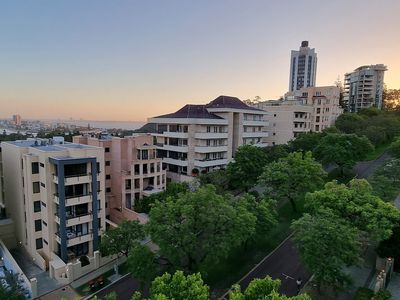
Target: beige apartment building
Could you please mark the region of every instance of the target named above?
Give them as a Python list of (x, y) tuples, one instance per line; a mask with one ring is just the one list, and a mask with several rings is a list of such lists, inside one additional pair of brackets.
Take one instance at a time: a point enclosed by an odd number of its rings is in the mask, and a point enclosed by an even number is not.
[(263, 147), (269, 145), (264, 141), (268, 136), (267, 128), (266, 111), (251, 107), (234, 97), (221, 96), (205, 105), (186, 105), (174, 113), (149, 118), (147, 122), (156, 124), (156, 131), (154, 135), (157, 141), (156, 145), (158, 150), (159, 156), (163, 158), (163, 162), (166, 167), (168, 179), (175, 181), (189, 181), (193, 179), (192, 175), (196, 176), (198, 172), (208, 172), (215, 169), (224, 168), (232, 159), (238, 147), (247, 144)]
[(105, 171), (105, 186), (106, 208), (106, 217), (113, 222), (118, 224), (125, 220), (138, 220), (143, 223), (147, 221), (147, 216), (134, 211), (136, 202), (152, 194), (160, 192), (164, 190), (166, 186), (166, 172), (162, 166), (162, 159), (157, 156), (157, 152), (156, 145), (153, 144), (153, 136), (149, 134), (140, 134), (121, 138), (111, 136), (107, 134), (100, 134), (96, 136), (73, 136), (73, 142), (75, 143), (101, 147), (104, 149)]
[(302, 88), (297, 91), (289, 92), (285, 94), (284, 99), (278, 100), (259, 102), (253, 106), (264, 110), (269, 113), (269, 130), (270, 134), (266, 141), (272, 145), (279, 144), (285, 144), (300, 134), (306, 132), (320, 132), (329, 127), (334, 125), (337, 118), (343, 111), (339, 104), (340, 92), (340, 88), (335, 86), (327, 86), (323, 87), (308, 87)]
[[(42, 139), (32, 139), (20, 141), (6, 142), (1, 143), (2, 154), (5, 198), (5, 203), (7, 210), (7, 216), (14, 221), (17, 244), (25, 249), (33, 261), (41, 268), (49, 271), (51, 277), (65, 283), (71, 282), (74, 278), (92, 270), (101, 264), (98, 251), (100, 237), (105, 229), (104, 152), (102, 148), (64, 142), (61, 137), (48, 140)], [(78, 258), (87, 257), (90, 265), (83, 268)]]

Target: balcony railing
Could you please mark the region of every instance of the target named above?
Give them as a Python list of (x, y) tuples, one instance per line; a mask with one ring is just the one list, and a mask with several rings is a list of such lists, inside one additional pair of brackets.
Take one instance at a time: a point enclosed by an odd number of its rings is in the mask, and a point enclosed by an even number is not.
[[(71, 219), (78, 218), (89, 215), (90, 215), (93, 213), (90, 211), (87, 212), (79, 214), (68, 214), (70, 213), (66, 212), (66, 218), (67, 220)], [(57, 211), (54, 215), (59, 218), (59, 214)]]

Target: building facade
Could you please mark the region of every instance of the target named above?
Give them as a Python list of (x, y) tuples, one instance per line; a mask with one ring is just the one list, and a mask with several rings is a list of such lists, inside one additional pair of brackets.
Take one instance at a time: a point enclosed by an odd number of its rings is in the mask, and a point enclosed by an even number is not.
[(105, 229), (104, 156), (103, 148), (69, 143), (64, 143), (62, 139), (53, 138), (55, 140), (47, 140), (35, 139), (2, 143), (5, 201), (8, 216), (14, 221), (17, 241), (19, 246), (23, 246), (36, 264), (44, 270), (49, 270), (51, 275), (68, 273), (67, 264), (77, 262), (81, 256), (92, 257), (99, 246), (100, 237)]
[(146, 197), (164, 190), (166, 186), (166, 172), (162, 166), (162, 159), (157, 156), (156, 146), (153, 142), (153, 136), (149, 134), (144, 134), (129, 136), (123, 138), (110, 136), (107, 134), (101, 134), (96, 137), (84, 136), (73, 136), (73, 143), (92, 145), (104, 148), (105, 156), (105, 176), (106, 214), (107, 218), (113, 222), (118, 224), (125, 220), (138, 220), (143, 223), (147, 221), (147, 217), (143, 214), (135, 212), (135, 204)]
[(267, 112), (251, 107), (234, 97), (221, 96), (205, 105), (187, 105), (174, 113), (151, 118), (147, 122), (156, 124), (156, 136), (158, 153), (163, 158), (163, 162), (166, 168), (168, 178), (175, 181), (191, 180), (193, 175), (197, 175), (198, 172), (206, 172), (220, 168), (224, 168), (232, 159), (237, 148), (242, 145), (249, 144), (262, 147), (267, 146), (265, 140), (268, 136), (266, 129), (268, 123), (265, 117)]
[(320, 132), (329, 127), (334, 125), (337, 118), (343, 111), (339, 104), (340, 92), (340, 88), (335, 86), (328, 86), (324, 87), (314, 87), (302, 88), (296, 91), (286, 93), (283, 99), (272, 101), (266, 101), (255, 104), (255, 107), (262, 109), (269, 113), (269, 136), (266, 141), (271, 145), (280, 144), (285, 144), (300, 134), (307, 132)]
[(344, 96), (345, 110), (349, 112), (358, 112), (361, 108), (375, 107), (379, 109), (382, 109), (384, 82), (384, 73), (388, 68), (382, 64), (375, 64), (377, 65), (362, 66), (351, 72), (345, 74), (344, 91)]
[(302, 41), (299, 51), (293, 50), (291, 51), (290, 70), (289, 91), (295, 91), (300, 89), (304, 87), (312, 87), (316, 85), (317, 58), (317, 54), (314, 48), (310, 49), (308, 41)]

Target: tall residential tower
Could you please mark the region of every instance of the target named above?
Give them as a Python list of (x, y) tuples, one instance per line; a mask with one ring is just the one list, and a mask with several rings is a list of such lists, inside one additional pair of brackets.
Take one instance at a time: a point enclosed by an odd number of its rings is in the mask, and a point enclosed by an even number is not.
[(382, 109), (382, 99), (384, 84), (384, 73), (387, 69), (386, 65), (381, 64), (362, 66), (352, 72), (345, 74), (344, 93), (345, 110), (351, 112), (356, 112), (363, 108), (365, 108), (373, 106), (379, 109)]
[(308, 47), (308, 41), (302, 41), (299, 51), (292, 50), (291, 53), (290, 72), (289, 91), (295, 91), (300, 89), (304, 87), (312, 87), (316, 85), (317, 56), (314, 48), (312, 49)]

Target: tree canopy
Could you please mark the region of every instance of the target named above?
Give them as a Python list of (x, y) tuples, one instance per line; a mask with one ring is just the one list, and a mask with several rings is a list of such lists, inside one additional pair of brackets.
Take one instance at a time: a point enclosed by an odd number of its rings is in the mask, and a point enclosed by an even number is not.
[(116, 228), (108, 230), (102, 237), (100, 245), (100, 251), (102, 256), (106, 256), (118, 254), (122, 254), (128, 256), (131, 249), (133, 248), (145, 238), (145, 234), (143, 226), (137, 221), (127, 221), (125, 220)]
[(357, 114), (351, 113), (344, 113), (339, 116), (338, 117), (335, 123), (335, 127), (338, 129), (342, 132), (348, 134), (354, 133), (358, 130), (360, 130), (364, 128), (364, 118)]
[(345, 220), (361, 231), (368, 233), (370, 237), (377, 240), (381, 240), (389, 237), (392, 233), (392, 229), (395, 223), (399, 220), (400, 216), (399, 210), (390, 203), (385, 202), (378, 197), (372, 194), (372, 188), (366, 180), (362, 179), (353, 179), (348, 186), (333, 181), (326, 184), (324, 189), (306, 195), (305, 209), (314, 215), (318, 214), (321, 209), (328, 209), (335, 215)]
[(180, 194), (176, 198), (168, 197), (165, 202), (156, 202), (150, 213), (150, 221), (146, 224), (146, 228), (152, 239), (160, 248), (159, 254), (166, 259), (174, 266), (191, 271), (196, 270), (201, 262), (216, 261), (228, 254), (231, 248), (239, 245), (255, 233), (257, 218), (242, 206), (232, 204), (234, 200), (230, 195), (218, 195), (213, 186), (209, 185), (190, 193)]
[(229, 293), (229, 300), (285, 300), (312, 300), (307, 294), (303, 294), (292, 297), (288, 297), (284, 295), (280, 295), (278, 291), (281, 283), (279, 279), (273, 279), (268, 276), (262, 279), (258, 278), (252, 280), (247, 288), (242, 292), (239, 285), (234, 285)]
[(258, 147), (251, 145), (243, 145), (237, 149), (233, 161), (228, 164), (227, 169), (227, 174), (232, 188), (247, 191), (257, 183), (257, 179), (262, 172), (262, 168), (264, 167), (267, 162), (267, 157), (265, 151)]
[(288, 146), (289, 144), (289, 149), (292, 151), (298, 151), (302, 152), (313, 151), (314, 149), (318, 144), (323, 135), (322, 133), (310, 132), (306, 133), (302, 133), (297, 136), (294, 140), (289, 141)]
[(349, 168), (353, 167), (356, 162), (364, 159), (369, 152), (373, 150), (373, 146), (365, 136), (360, 137), (354, 134), (328, 134), (321, 139), (314, 152), (315, 155), (318, 160), (325, 164), (334, 163), (340, 168), (342, 174), (345, 167)]
[(336, 289), (340, 289), (346, 287), (351, 281), (349, 276), (341, 270), (345, 267), (354, 264), (358, 261), (360, 252), (360, 243), (358, 240), (358, 230), (352, 227), (346, 222), (339, 217), (328, 210), (320, 210), (318, 214), (312, 215), (308, 214), (304, 214), (302, 218), (293, 222), (292, 227), (295, 233), (294, 240), (299, 250), (302, 259), (311, 272), (314, 274), (314, 280), (319, 286), (324, 285), (328, 285)]
[(311, 192), (322, 187), (327, 174), (322, 168), (321, 164), (315, 161), (312, 156), (311, 152), (308, 152), (303, 155), (301, 152), (294, 152), (276, 162), (272, 162), (265, 167), (262, 174), (259, 179), (259, 184), (265, 187), (270, 195), (277, 200), (289, 199), (294, 210), (296, 210), (296, 201), (302, 199), (307, 192)]

